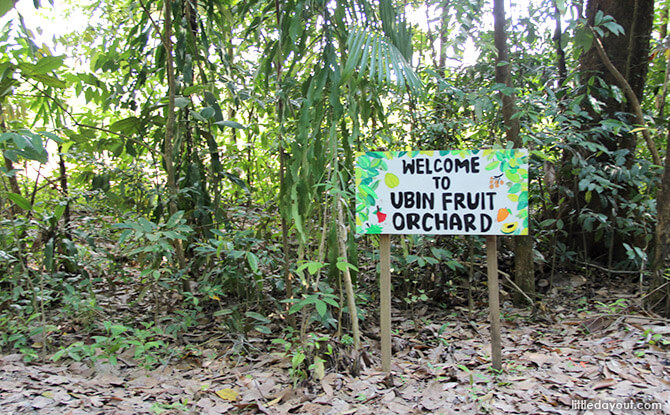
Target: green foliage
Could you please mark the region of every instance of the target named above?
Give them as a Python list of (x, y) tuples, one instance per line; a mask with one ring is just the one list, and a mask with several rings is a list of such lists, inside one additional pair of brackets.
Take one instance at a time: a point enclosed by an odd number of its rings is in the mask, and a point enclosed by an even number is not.
[(114, 365), (118, 364), (118, 356), (128, 349), (134, 348), (133, 358), (148, 369), (152, 368), (161, 363), (169, 356), (169, 350), (163, 339), (164, 333), (151, 323), (143, 323), (143, 328), (134, 328), (106, 321), (101, 324), (102, 333), (91, 337), (92, 343), (78, 341), (62, 348), (51, 356), (51, 360), (56, 361), (66, 357), (75, 361), (86, 360), (92, 362), (107, 362)]
[[(468, 151), (492, 147), (510, 149), (502, 140), (501, 94), (515, 97), (522, 141), (529, 150), (529, 171), (519, 171), (513, 152), (503, 153), (489, 165), (501, 165), (511, 183), (528, 176), (529, 186), (511, 184), (510, 193), (535, 241), (535, 261), (546, 272), (594, 259), (614, 269), (645, 270), (653, 243), (659, 171), (641, 145), (624, 150), (607, 144), (640, 131), (624, 114), (608, 111), (606, 100), (625, 104), (623, 91), (596, 76), (580, 79), (578, 56), (593, 47), (594, 34), (584, 22), (571, 17), (567, 1), (529, 5), (510, 21), (509, 38), (513, 88), (494, 83), (497, 57), (492, 31), (483, 22), (491, 7), (484, 0), (422, 3), (420, 24), (407, 12), (418, 6), (390, 0), (335, 2), (253, 0), (227, 4), (179, 1), (172, 4), (173, 61), (176, 73), (173, 159), (176, 192), (166, 182), (167, 66), (163, 20), (152, 20), (164, 3), (148, 1), (61, 6), (88, 17), (89, 26), (56, 39), (60, 56), (37, 42), (21, 18), (13, 18), (0, 36), (0, 150), (4, 158), (0, 171), (0, 348), (18, 350), (31, 360), (55, 346), (57, 359), (112, 360), (133, 348), (134, 357), (150, 368), (169, 357), (169, 337), (210, 319), (229, 333), (275, 335), (275, 316), (303, 319), (304, 333), (344, 327), (342, 271), (351, 270), (361, 315), (375, 290), (375, 241), (352, 236), (375, 211), (376, 189), (382, 179), (392, 188), (395, 179), (385, 175), (384, 153), (423, 149)], [(459, 300), (469, 264), (479, 264), (481, 239), (402, 237), (393, 251), (394, 293), (410, 308), (429, 301), (444, 306)], [(153, 299), (154, 323), (140, 326), (118, 318), (100, 321), (100, 295), (131, 288), (133, 307)], [(326, 340), (308, 335), (290, 340), (294, 380), (320, 372)], [(569, 73), (559, 80), (552, 22), (555, 6), (567, 26), (561, 37)], [(89, 339), (61, 345), (57, 327), (67, 320), (96, 335)], [(600, 39), (622, 35), (623, 27), (601, 11), (595, 15), (593, 30)], [(648, 90), (663, 90), (666, 59), (651, 62)], [(662, 113), (646, 125), (660, 137), (668, 126)], [(335, 197), (343, 198), (345, 223), (335, 222)], [(656, 115), (657, 107), (650, 94), (645, 94), (644, 111)], [(480, 57), (464, 62), (468, 43), (473, 43)], [(344, 261), (337, 239), (345, 235), (348, 261)], [(366, 233), (377, 234), (382, 229), (370, 225)], [(597, 243), (607, 247), (606, 252), (590, 249)], [(291, 280), (294, 284), (290, 299), (286, 293)], [(169, 215), (171, 202), (179, 212)]]

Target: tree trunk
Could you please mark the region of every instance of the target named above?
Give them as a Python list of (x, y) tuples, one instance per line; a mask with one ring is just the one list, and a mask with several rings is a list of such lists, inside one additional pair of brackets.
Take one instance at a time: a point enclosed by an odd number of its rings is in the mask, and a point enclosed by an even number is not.
[[(177, 183), (174, 162), (174, 155), (175, 127), (176, 123), (175, 104), (176, 89), (175, 72), (173, 59), (172, 34), (172, 18), (171, 1), (166, 0), (164, 11), (165, 15), (163, 44), (166, 52), (166, 71), (168, 83), (168, 105), (166, 109), (165, 142), (164, 140), (163, 155), (166, 168), (167, 178), (167, 187), (170, 194), (168, 205), (170, 216), (174, 215), (178, 211), (177, 202), (177, 197), (179, 189)], [(174, 243), (176, 255), (178, 260), (179, 268), (183, 270), (186, 266), (186, 262), (184, 250), (181, 239), (176, 239)], [(182, 279), (182, 289), (187, 292), (191, 291), (188, 279)]]
[[(16, 175), (7, 176), (8, 181), (11, 192), (16, 194), (21, 195), (21, 192)], [(7, 131), (7, 127), (5, 124), (4, 118), (2, 117), (4, 109), (0, 102), (0, 132), (4, 133)], [(10, 213), (13, 219), (19, 214), (21, 209), (15, 204), (11, 202), (10, 207)], [(3, 155), (4, 163), (7, 172), (11, 172), (14, 168), (12, 161)]]
[[(558, 70), (558, 84), (557, 89), (564, 89), (567, 78), (567, 68), (565, 55), (565, 51), (562, 44), (562, 40), (563, 32), (561, 22), (561, 14), (558, 6), (555, 0), (554, 1), (554, 13), (555, 25), (554, 38), (553, 38), (555, 45), (557, 58), (556, 63)], [(561, 92), (559, 96), (563, 96), (563, 92)]]
[(666, 270), (670, 269), (670, 231), (670, 130), (667, 135), (665, 166), (660, 189), (657, 194), (657, 222), (655, 238), (655, 252), (651, 264), (652, 278), (650, 288), (650, 294), (648, 298), (647, 304), (652, 307), (661, 310), (666, 317), (670, 317), (670, 281), (665, 274)]
[[(534, 267), (532, 256), (533, 239), (531, 235), (515, 236), (514, 252), (515, 256), (515, 282), (525, 293), (530, 299), (535, 297), (535, 286)], [(511, 87), (510, 67), (508, 57), (507, 37), (505, 28), (506, 20), (503, 0), (494, 0), (494, 27), (495, 45), (498, 51), (498, 57), (496, 67), (496, 82), (504, 84)], [(515, 97), (507, 94), (501, 94), (502, 102), (502, 110), (507, 140), (513, 142), (515, 147), (520, 148), (523, 144), (519, 136), (520, 126), (518, 118), (514, 116), (516, 112), (515, 105)], [(522, 305), (526, 300), (524, 294), (516, 292), (513, 298), (515, 304)]]
[[(590, 161), (598, 164), (601, 169), (620, 167), (612, 152), (625, 150), (624, 168), (631, 168), (634, 162), (638, 137), (628, 132), (608, 133), (598, 126), (603, 119), (621, 119), (624, 113), (625, 120), (632, 125), (639, 124), (639, 118), (635, 113), (635, 104), (642, 101), (648, 66), (649, 47), (654, 15), (654, 0), (588, 0), (586, 6), (586, 18), (588, 26), (593, 26), (598, 12), (611, 16), (623, 27), (624, 33), (617, 36), (611, 33), (594, 41), (594, 47), (582, 54), (580, 61), (581, 81), (584, 87), (589, 89), (592, 97), (603, 104), (598, 111), (585, 99), (584, 108), (593, 119), (584, 129), (596, 128), (601, 134), (591, 134), (592, 140), (609, 149)], [(619, 205), (610, 203), (610, 196), (617, 200), (630, 200), (634, 195), (639, 194), (639, 189), (625, 180), (616, 183), (620, 188), (610, 195), (607, 188), (600, 192), (594, 192), (587, 197), (586, 191), (580, 191), (578, 185), (580, 178), (573, 173), (572, 159), (575, 152), (586, 158), (592, 156), (591, 152), (580, 145), (565, 152), (561, 179), (563, 186), (575, 192), (569, 211), (574, 212), (572, 221), (567, 224), (568, 233), (565, 243), (574, 250), (583, 252), (586, 260), (604, 260), (609, 267), (615, 258), (626, 258), (622, 242), (637, 244), (630, 236), (619, 232), (615, 227), (615, 218), (621, 215)], [(607, 231), (597, 237), (597, 232), (586, 232), (578, 216), (587, 210), (597, 214), (604, 214), (609, 227)], [(598, 88), (589, 88), (589, 82), (594, 75), (609, 85), (619, 86), (622, 92), (626, 91), (625, 83), (630, 87), (626, 95), (634, 94), (637, 100), (632, 100), (628, 95), (623, 103), (608, 94), (600, 94)]]
[[(602, 40), (604, 49), (610, 59), (619, 72), (623, 75), (637, 97), (641, 102), (648, 69), (648, 60), (651, 34), (654, 16), (654, 0), (588, 0), (586, 7), (586, 18), (589, 25), (593, 26), (597, 12), (601, 11), (606, 15), (611, 15), (624, 30), (624, 34), (617, 36), (611, 33)], [(607, 84), (618, 85), (617, 79), (606, 67), (595, 47), (584, 53), (580, 61), (581, 70), (584, 75), (583, 82), (587, 82), (592, 75), (596, 75), (602, 78)], [(614, 97), (596, 97), (606, 104), (604, 115), (611, 116), (620, 111), (632, 113), (633, 109), (629, 101), (621, 105)], [(624, 148), (634, 150), (636, 144), (635, 135), (628, 134), (620, 137), (613, 137), (604, 143), (612, 150)]]
[(67, 172), (64, 158), (63, 153), (62, 145), (60, 143), (58, 146), (59, 158), (59, 171), (60, 175), (59, 179), (62, 192), (66, 200), (65, 201), (66, 204), (63, 216), (63, 226), (65, 237), (72, 240), (70, 223), (71, 222), (70, 207)]

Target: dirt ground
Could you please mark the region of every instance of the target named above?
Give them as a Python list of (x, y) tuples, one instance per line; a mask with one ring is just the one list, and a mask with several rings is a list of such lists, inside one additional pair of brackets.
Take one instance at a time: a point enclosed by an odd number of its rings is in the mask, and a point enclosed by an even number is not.
[[(467, 309), (444, 310), (425, 307), (410, 313), (394, 302), (393, 372), (389, 375), (379, 371), (378, 330), (372, 317), (363, 326), (363, 349), (359, 376), (353, 376), (348, 368), (336, 367), (333, 356), (342, 345), (332, 343), (332, 354), (322, 354), (324, 365), (308, 372), (305, 380), (293, 373), (291, 356), (270, 341), (273, 336), (254, 333), (245, 338), (247, 353), (232, 353), (231, 337), (219, 336), (220, 340), (210, 342), (197, 353), (150, 370), (143, 369), (129, 357), (121, 357), (117, 365), (68, 361), (24, 363), (20, 354), (0, 355), (0, 413), (5, 414), (327, 414), (620, 414), (670, 414), (670, 326), (667, 319), (641, 313), (634, 305), (637, 299), (622, 292), (599, 291), (589, 300), (569, 286), (555, 293), (536, 311), (515, 309), (503, 303), (503, 372), (495, 374), (490, 368), (489, 327), (485, 310), (468, 317)], [(625, 299), (628, 308), (616, 309), (605, 306), (612, 298)], [(584, 307), (576, 306), (582, 298)]]

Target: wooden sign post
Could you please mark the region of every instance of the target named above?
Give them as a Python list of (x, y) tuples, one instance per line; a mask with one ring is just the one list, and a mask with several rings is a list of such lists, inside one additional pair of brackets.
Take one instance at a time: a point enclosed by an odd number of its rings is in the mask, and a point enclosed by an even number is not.
[(502, 368), (496, 235), (528, 235), (528, 152), (521, 149), (487, 149), (482, 150), (369, 152), (357, 154), (356, 171), (356, 234), (380, 234), (380, 319), (382, 371), (391, 372), (391, 311), (390, 234), (486, 235), (493, 368), (498, 370)]
[(390, 372), (391, 368), (391, 356), (392, 352), (391, 335), (391, 285), (390, 262), (390, 234), (382, 234), (380, 237), (380, 325), (381, 345), (382, 371), (386, 372)]
[(497, 262), (497, 237), (494, 235), (486, 236), (488, 286), (489, 307), (490, 321), (491, 343), (492, 368), (498, 371), (502, 369), (502, 353), (501, 338), (500, 321), (499, 298), (498, 263)]

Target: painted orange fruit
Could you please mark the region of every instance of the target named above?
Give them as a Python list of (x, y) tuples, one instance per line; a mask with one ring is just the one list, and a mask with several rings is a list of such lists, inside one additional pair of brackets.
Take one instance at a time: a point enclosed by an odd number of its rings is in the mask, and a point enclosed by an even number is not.
[(497, 222), (503, 222), (510, 214), (511, 213), (509, 209), (507, 208), (501, 208), (498, 210), (497, 217)]

